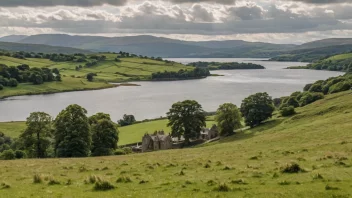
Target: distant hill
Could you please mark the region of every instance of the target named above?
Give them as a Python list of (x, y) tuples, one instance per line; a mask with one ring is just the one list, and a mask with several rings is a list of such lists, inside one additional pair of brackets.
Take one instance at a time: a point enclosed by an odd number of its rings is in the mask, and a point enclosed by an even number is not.
[[(322, 48), (331, 47), (328, 49), (323, 49), (323, 51), (331, 51), (335, 53), (341, 52), (340, 46), (349, 47), (346, 45), (352, 45), (352, 38), (335, 38), (327, 39), (306, 43), (301, 45), (285, 44), (277, 44), (258, 42), (250, 42), (239, 40), (213, 41), (186, 41), (145, 35), (139, 36), (115, 37), (89, 36), (74, 36), (63, 34), (42, 34), (30, 36), (9, 36), (0, 38), (0, 40), (13, 40), (14, 42), (30, 44), (38, 44), (65, 47), (78, 48), (91, 51), (100, 52), (116, 52), (123, 51), (141, 55), (159, 57), (171, 57), (175, 58), (180, 57), (221, 58), (270, 58), (285, 54), (295, 55), (303, 53), (316, 53), (313, 51), (322, 51), (318, 48)], [(314, 58), (308, 59), (299, 57), (295, 57), (291, 60), (298, 60), (311, 61), (317, 57), (315, 55)], [(325, 53), (318, 52), (318, 57), (329, 55), (329, 53)], [(309, 50), (307, 51), (297, 51), (299, 50)]]
[(297, 47), (294, 45), (278, 44), (274, 44), (255, 42), (250, 42), (237, 40), (225, 41), (206, 41), (200, 42), (186, 41), (150, 36), (109, 37), (87, 36), (73, 36), (62, 34), (42, 34), (25, 37), (17, 42), (21, 43), (40, 44), (67, 47), (72, 47), (95, 51), (98, 52), (106, 51), (117, 52), (122, 51), (149, 56), (172, 57), (221, 57), (226, 58), (235, 57), (271, 57), (280, 54), (280, 51)]
[(304, 49), (313, 48), (326, 47), (330, 46), (347, 45), (352, 45), (352, 38), (331, 38), (327, 39), (319, 40), (315, 41), (306, 43), (301, 45), (296, 48), (298, 49)]
[(288, 61), (309, 62), (315, 62), (333, 55), (341, 54), (345, 53), (352, 52), (352, 44), (348, 44), (344, 45), (336, 45), (324, 47), (312, 48), (295, 50), (286, 52), (286, 53), (275, 57), (270, 60), (274, 61)]
[(11, 35), (3, 37), (0, 38), (0, 42), (17, 42), (27, 37), (28, 36), (22, 35)]
[(27, 52), (44, 53), (62, 53), (67, 54), (82, 53), (86, 54), (88, 53), (92, 53), (91, 51), (87, 50), (74, 48), (66, 47), (53, 46), (38, 44), (26, 44), (18, 43), (4, 42), (0, 42), (0, 52), (1, 50), (6, 51), (23, 51)]

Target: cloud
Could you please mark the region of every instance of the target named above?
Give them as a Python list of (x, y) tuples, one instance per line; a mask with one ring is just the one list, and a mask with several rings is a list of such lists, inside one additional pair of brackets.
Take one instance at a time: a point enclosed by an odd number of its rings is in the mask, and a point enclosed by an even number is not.
[(170, 2), (179, 4), (186, 3), (203, 3), (205, 2), (210, 3), (214, 3), (227, 5), (231, 5), (235, 3), (237, 1), (235, 0), (170, 0)]
[(293, 0), (293, 1), (306, 3), (313, 4), (330, 4), (345, 3), (351, 3), (351, 0)]
[(210, 11), (209, 11), (201, 5), (199, 4), (197, 4), (192, 7), (193, 11), (192, 14), (194, 21), (205, 22), (213, 22), (215, 18), (214, 17), (213, 13)]
[[(125, 6), (71, 7), (67, 6), (47, 7), (14, 7), (0, 8), (0, 34), (24, 31), (22, 34), (31, 34), (35, 32), (59, 33), (93, 35), (134, 35), (138, 34), (159, 35), (186, 35), (193, 38), (236, 38), (232, 35), (241, 35), (248, 40), (251, 36), (276, 39), (275, 35), (291, 35), (287, 38), (292, 39), (294, 34), (308, 38), (311, 32), (315, 32), (314, 37), (318, 38), (317, 34), (322, 31), (326, 35), (333, 31), (346, 31), (351, 32), (352, 26), (352, 4), (307, 5), (303, 3), (298, 3), (283, 1), (262, 0), (253, 2), (237, 0), (234, 5), (213, 4), (208, 1), (204, 3), (183, 4), (178, 4), (157, 0), (130, 0)], [(283, 37), (282, 41), (290, 40)], [(333, 36), (339, 35), (330, 33)], [(182, 1), (174, 0), (180, 3)]]
[(121, 6), (126, 4), (128, 0), (0, 0), (0, 7), (17, 7), (21, 6), (30, 7), (42, 7), (63, 6), (74, 6), (85, 7), (100, 6), (106, 4), (116, 6)]

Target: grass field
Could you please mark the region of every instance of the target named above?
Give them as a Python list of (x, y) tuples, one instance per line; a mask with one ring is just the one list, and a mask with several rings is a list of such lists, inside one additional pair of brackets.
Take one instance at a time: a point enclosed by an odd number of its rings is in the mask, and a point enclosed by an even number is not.
[[(288, 118), (275, 118), (260, 126), (235, 135), (215, 143), (211, 143), (202, 147), (178, 150), (172, 150), (123, 156), (73, 159), (58, 159), (2, 161), (0, 165), (0, 179), (1, 197), (152, 197), (301, 197), (352, 197), (352, 91), (326, 96), (328, 97), (302, 108), (297, 109), (298, 114)], [(108, 181), (117, 188), (107, 191), (93, 191), (94, 184), (84, 184), (89, 176), (95, 176), (102, 180)], [(298, 173), (281, 173), (282, 168), (293, 162), (297, 163), (303, 170)], [(42, 183), (34, 184), (33, 177), (36, 173), (44, 179)], [(129, 178), (131, 182), (116, 183), (119, 178)]]
[[(159, 61), (141, 58), (120, 58), (121, 62), (116, 62), (115, 59), (118, 54), (97, 54), (100, 56), (104, 55), (107, 57), (105, 61), (100, 61), (97, 65), (88, 68), (84, 67), (76, 72), (76, 66), (83, 65), (86, 63), (70, 62), (54, 62), (47, 59), (30, 58), (24, 59), (20, 59), (4, 56), (0, 56), (0, 64), (4, 64), (8, 66), (17, 66), (21, 64), (26, 64), (32, 67), (37, 67), (41, 68), (45, 67), (51, 69), (58, 68), (63, 77), (61, 82), (44, 83), (43, 85), (22, 84), (18, 87), (14, 88), (6, 88), (0, 92), (0, 98), (18, 95), (49, 93), (78, 90), (95, 89), (100, 89), (112, 87), (114, 86), (107, 84), (107, 82), (121, 82), (141, 80), (146, 80), (150, 78), (152, 73), (168, 71), (178, 71), (182, 69), (185, 70), (193, 69), (193, 67), (189, 67), (178, 63), (168, 63), (164, 61)], [(96, 73), (95, 82), (89, 82), (85, 79), (88, 73)]]
[[(141, 123), (129, 126), (119, 128), (119, 145), (124, 145), (139, 142), (141, 142), (142, 138), (145, 133), (152, 133), (157, 130), (163, 130), (167, 133), (171, 132), (170, 127), (167, 127), (168, 120), (164, 119), (166, 120), (160, 120)], [(17, 138), (24, 130), (26, 128), (25, 123), (26, 122), (7, 122), (1, 123), (0, 121), (0, 132), (2, 132), (6, 135), (13, 138)], [(207, 122), (207, 127), (210, 128), (215, 122), (213, 117), (208, 117)]]

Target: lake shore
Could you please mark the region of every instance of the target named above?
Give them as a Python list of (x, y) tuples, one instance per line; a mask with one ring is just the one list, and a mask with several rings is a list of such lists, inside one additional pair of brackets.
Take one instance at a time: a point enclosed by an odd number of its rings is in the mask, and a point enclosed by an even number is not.
[[(82, 85), (76, 85), (72, 84), (68, 85), (65, 82), (56, 82), (48, 83), (41, 85), (31, 85), (25, 84), (20, 86), (18, 90), (15, 89), (17, 88), (8, 89), (4, 89), (5, 92), (0, 92), (0, 100), (12, 97), (19, 96), (42, 95), (46, 95), (58, 93), (72, 92), (85, 91), (89, 91), (107, 89), (125, 86), (139, 86), (141, 85), (126, 82), (117, 84), (113, 83), (93, 82), (83, 82), (82, 80)], [(63, 88), (63, 89), (59, 86), (57, 85), (68, 86)], [(30, 89), (29, 86), (33, 86)], [(32, 88), (34, 87), (35, 89)]]

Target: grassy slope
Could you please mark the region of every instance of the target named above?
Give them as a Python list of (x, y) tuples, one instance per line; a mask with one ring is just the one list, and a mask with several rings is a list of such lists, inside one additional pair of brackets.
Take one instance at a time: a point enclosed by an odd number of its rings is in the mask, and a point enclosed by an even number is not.
[[(97, 197), (203, 197), (350, 197), (352, 193), (352, 103), (352, 91), (329, 96), (325, 99), (299, 109), (297, 115), (289, 118), (276, 118), (261, 126), (204, 147), (189, 149), (164, 151), (117, 157), (109, 157), (74, 159), (21, 160), (13, 161), (5, 161), (0, 163), (0, 180), (12, 186), (11, 188), (1, 190), (1, 197)], [(89, 175), (97, 175), (115, 185), (117, 189), (105, 192), (96, 192), (92, 190), (93, 185), (83, 183)], [(32, 178), (35, 173), (51, 176), (62, 183), (51, 187), (45, 183), (41, 184), (32, 184)], [(291, 162), (296, 162), (308, 172), (289, 175), (280, 173), (280, 168)], [(219, 183), (226, 183), (232, 190), (228, 192), (219, 192), (213, 190)], [(114, 182), (121, 176), (127, 176), (132, 179), (132, 183), (123, 184)], [(231, 183), (239, 179), (243, 179), (247, 185)], [(325, 190), (327, 184), (338, 189), (334, 190)], [(72, 185), (63, 185), (68, 179), (72, 179)], [(320, 173), (322, 179), (314, 179), (314, 175)], [(84, 167), (87, 171), (79, 172), (80, 167)], [(290, 185), (279, 185), (284, 181)], [(178, 175), (182, 169), (185, 175)], [(140, 184), (143, 179), (149, 183)], [(223, 170), (227, 165), (231, 170)], [(259, 159), (251, 161), (252, 156)], [(210, 181), (217, 183), (212, 186)], [(207, 163), (210, 167), (204, 168)]]
[[(141, 141), (144, 134), (147, 133), (152, 133), (157, 130), (163, 130), (166, 132), (170, 132), (170, 127), (167, 127), (168, 120), (160, 120), (156, 121), (146, 122), (129, 126), (119, 128), (119, 145), (124, 145), (139, 142)], [(17, 138), (20, 134), (25, 128), (25, 122), (2, 122), (4, 123), (0, 123), (0, 132), (3, 132), (4, 134), (13, 138)], [(211, 127), (215, 122), (213, 117), (209, 117), (207, 121), (207, 127)]]
[[(2, 91), (0, 91), (0, 98), (17, 95), (48, 93), (68, 91), (104, 88), (114, 87), (105, 82), (121, 82), (133, 80), (137, 77), (142, 80), (150, 77), (152, 73), (167, 71), (178, 71), (181, 69), (187, 70), (188, 69), (192, 69), (192, 67), (187, 67), (178, 63), (169, 63), (147, 59), (135, 58), (121, 58), (121, 62), (118, 63), (114, 61), (117, 55), (115, 54), (98, 54), (100, 55), (104, 55), (108, 58), (96, 66), (88, 68), (83, 68), (78, 71), (75, 70), (76, 66), (83, 65), (85, 63), (69, 62), (53, 62), (47, 59), (42, 59), (30, 58), (25, 60), (13, 58), (12, 57), (0, 56), (0, 64), (4, 64), (10, 66), (16, 66), (20, 64), (27, 64), (31, 67), (37, 67), (58, 68), (63, 77), (63, 82), (57, 83), (58, 82), (47, 83), (37, 86), (29, 84), (22, 84), (16, 88), (6, 88)], [(96, 82), (91, 83), (86, 80), (86, 75), (89, 73), (97, 73)]]

